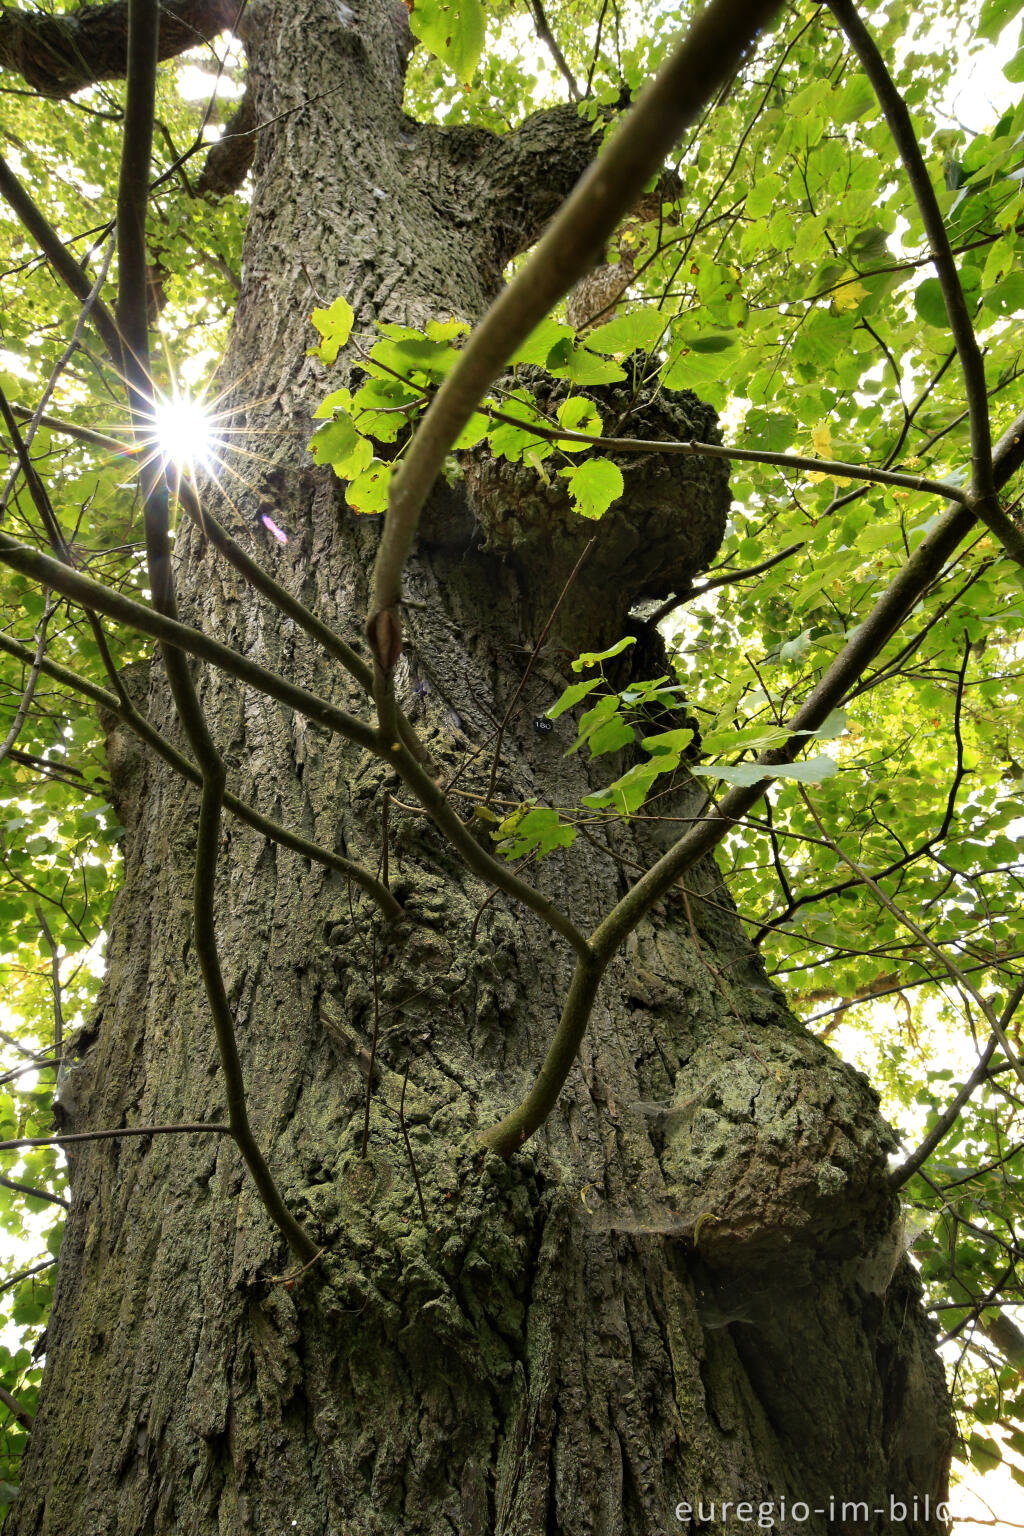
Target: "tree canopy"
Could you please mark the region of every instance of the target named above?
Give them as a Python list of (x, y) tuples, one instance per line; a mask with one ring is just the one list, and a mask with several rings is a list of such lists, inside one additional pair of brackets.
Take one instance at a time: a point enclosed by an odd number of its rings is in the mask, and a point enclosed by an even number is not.
[[(310, 426), (310, 464), (331, 465), (356, 513), (389, 520), (369, 622), (379, 734), (403, 740), (389, 681), (401, 646), (399, 590), (404, 553), (436, 471), (455, 481), (567, 485), (572, 516), (560, 534), (580, 555), (569, 590), (538, 588), (538, 648), (545, 614), (587, 587), (590, 524), (609, 518), (653, 452), (680, 466), (670, 492), (729, 473), (733, 507), (711, 570), (684, 552), (673, 597), (608, 615), (605, 634), (571, 663), (577, 679), (534, 726), (565, 731), (565, 749), (617, 764), (584, 804), (500, 803), (477, 763), (449, 835), (485, 849), (490, 879), (521, 894), (537, 861), (562, 860), (620, 818), (653, 818), (678, 773), (699, 777), (710, 799), (696, 826), (676, 828), (664, 869), (628, 871), (640, 904), (654, 902), (700, 852), (716, 846), (731, 894), (773, 977), (810, 1028), (869, 1068), (903, 1144), (892, 1174), (906, 1204), (906, 1236), (944, 1340), (966, 1457), (983, 1470), (1003, 1458), (1024, 1487), (1024, 1333), (1019, 1329), (1024, 1066), (1020, 1058), (1022, 705), (1021, 320), (1024, 315), (1024, 59), (1015, 0), (788, 4), (700, 97), (662, 171), (658, 151), (639, 185), (614, 160), (644, 89), (692, 34), (690, 5), (417, 0), (411, 8), (406, 112), (467, 135), (518, 130), (535, 110), (563, 103), (578, 155), (613, 164), (607, 208), (593, 179), (529, 254), (510, 253), (503, 312), (475, 372), (468, 325), (446, 313), (353, 334), (352, 295), (310, 291), (309, 311), (289, 317), (323, 367), (323, 402)], [(245, 95), (243, 6), (180, 3), (164, 8), (153, 108), (134, 100), (123, 5), (0, 12), (2, 135), (0, 405), (6, 461), (0, 541), (0, 961), (3, 973), (0, 1220), (6, 1233), (0, 1486), (10, 1500), (35, 1402), (66, 1185), (51, 1107), (63, 1044), (87, 1019), (98, 985), (122, 831), (110, 803), (106, 740), (131, 713), (130, 668), (172, 631), (144, 531), (166, 475), (177, 517), (195, 517), (244, 585), (262, 580), (242, 548), (256, 546), (273, 590), (275, 552), (290, 536), (268, 505), (258, 527), (206, 525), (194, 484), (215, 473), (227, 496), (254, 476), (218, 396), (216, 365), (237, 301), (254, 121)], [(134, 109), (153, 117), (144, 260), (126, 245), (126, 125)], [(655, 621), (671, 641), (671, 671), (620, 688), (614, 658), (637, 640), (636, 620)], [(681, 430), (646, 404), (685, 389), (719, 413)], [(515, 1106), (491, 1143), (508, 1152), (533, 1130), (544, 1109)], [(972, 58), (992, 59), (986, 81), (999, 105), (957, 94)], [(620, 558), (663, 570), (671, 542), (632, 549), (624, 527)], [(362, 364), (356, 388), (331, 379), (340, 349), (356, 347)], [(438, 813), (429, 776), (411, 753), (405, 785)], [(685, 705), (690, 724), (663, 729), (665, 712)], [(363, 871), (362, 889), (380, 902), (380, 871)], [(569, 1007), (566, 1051), (588, 1015)], [(198, 725), (190, 754), (209, 783)], [(687, 538), (701, 544), (700, 494)]]

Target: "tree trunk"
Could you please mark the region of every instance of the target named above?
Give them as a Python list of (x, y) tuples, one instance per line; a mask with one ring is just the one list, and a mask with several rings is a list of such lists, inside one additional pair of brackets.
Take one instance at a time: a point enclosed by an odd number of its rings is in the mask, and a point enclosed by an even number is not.
[[(382, 855), (386, 792), (390, 877), (413, 922), (393, 930), (339, 878), (226, 821), (217, 895), (221, 952), (257, 1137), (288, 1202), (327, 1251), (299, 1280), (229, 1139), (164, 1135), (89, 1145), (76, 1152), (45, 1381), (12, 1532), (122, 1536), (370, 1536), (656, 1534), (682, 1528), (676, 1505), (740, 1500), (770, 1503), (780, 1531), (939, 1531), (951, 1434), (946, 1390), (883, 1176), (891, 1141), (868, 1085), (796, 1024), (745, 938), (715, 867), (707, 863), (643, 923), (606, 977), (581, 1053), (552, 1120), (510, 1163), (479, 1153), (474, 1137), (522, 1096), (544, 1056), (573, 967), (565, 942), (471, 874), (378, 760), (205, 667), (199, 689), (234, 788), (263, 812), (375, 869)], [(311, 411), (341, 379), (307, 357), (309, 309), (345, 293), (366, 346), (375, 320), (475, 319), (591, 151), (571, 112), (544, 113), (509, 138), (417, 126), (401, 114), (403, 41), (385, 4), (255, 0), (247, 20), (258, 144), (241, 298), (224, 373), (235, 433), (213, 509), (340, 634), (360, 635), (379, 521), (352, 515), (331, 472), (310, 468)], [(224, 1086), (189, 927), (197, 795), (115, 730), (110, 745), (126, 854), (101, 1009), (75, 1048), (60, 1095), (63, 1129), (224, 1119)], [(485, 547), (463, 502), (442, 493), (408, 573), (408, 631), (398, 690), (438, 767), (470, 790), (486, 785), (494, 739), (572, 553), (564, 547)], [(497, 781), (498, 799), (572, 805), (597, 782), (563, 719), (550, 734), (532, 726), (565, 685), (566, 656), (628, 622), (600, 546), (511, 719)], [(177, 538), (182, 616), (336, 702), (366, 713), (356, 687), (289, 621), (246, 589), (190, 527)], [(545, 860), (534, 877), (587, 931), (673, 832), (638, 822)], [(162, 669), (155, 661), (147, 681), (150, 717), (172, 731)], [(365, 1160), (360, 1153), (374, 1012), (380, 1028)], [(634, 676), (658, 668), (657, 637), (643, 636)], [(259, 527), (264, 509), (290, 534), (282, 550)], [(670, 813), (692, 815), (700, 797), (684, 784)]]

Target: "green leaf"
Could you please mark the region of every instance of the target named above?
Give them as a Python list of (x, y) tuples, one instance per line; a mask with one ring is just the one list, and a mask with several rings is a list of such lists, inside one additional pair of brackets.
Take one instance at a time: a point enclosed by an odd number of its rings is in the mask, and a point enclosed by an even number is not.
[(594, 689), (599, 686), (602, 680), (599, 676), (585, 681), (568, 686), (557, 701), (546, 712), (546, 717), (553, 720), (558, 718), (578, 703)]
[(766, 410), (756, 406), (747, 411), (743, 429), (742, 446), (761, 449), (770, 452), (781, 452), (790, 448), (796, 435), (797, 425), (795, 418), (787, 412)]
[[(559, 424), (571, 431), (578, 431), (593, 436), (600, 436), (603, 426), (600, 414), (593, 402), (584, 396), (571, 396), (560, 404), (556, 413)], [(589, 450), (590, 445), (569, 440), (559, 440), (556, 446), (564, 453), (583, 453)]]
[(1024, 8), (1023, 0), (984, 0), (976, 29), (978, 36), (995, 42), (1003, 28)]
[(314, 413), (314, 419), (332, 419), (337, 411), (349, 412), (351, 408), (351, 392), (345, 387), (329, 394)]
[(571, 846), (576, 836), (575, 828), (561, 821), (554, 808), (536, 807), (525, 811), (518, 811), (504, 821), (492, 834), (498, 845), (498, 851), (508, 860), (518, 860), (528, 856), (539, 859), (557, 848)]
[(640, 744), (652, 755), (667, 753), (678, 757), (693, 740), (694, 734), (692, 728), (680, 728), (673, 730), (643, 737)]
[(650, 351), (661, 337), (668, 323), (667, 317), (658, 310), (651, 308), (637, 308), (625, 314), (619, 314), (612, 320), (597, 327), (588, 334), (584, 343), (587, 348), (597, 352), (622, 354), (637, 351)]
[(995, 314), (1002, 317), (1018, 317), (1024, 310), (1024, 272), (1016, 271), (1010, 273), (985, 295), (985, 307)]
[(405, 378), (429, 382), (439, 381), (453, 369), (460, 356), (459, 350), (447, 340), (433, 340), (415, 332), (397, 339), (388, 338), (376, 343), (370, 350), (371, 359)]
[(705, 332), (692, 335), (687, 342), (692, 352), (706, 354), (712, 354), (721, 352), (736, 346), (736, 336), (731, 332)]
[(940, 283), (937, 278), (926, 278), (917, 287), (914, 294), (915, 309), (919, 317), (927, 324), (937, 329), (948, 330), (949, 323)]
[(317, 308), (312, 311), (311, 320), (323, 338), (319, 346), (310, 350), (310, 355), (316, 355), (329, 366), (334, 363), (341, 348), (349, 339), (354, 317), (352, 307), (344, 297), (338, 297), (328, 309)]
[(569, 479), (569, 491), (576, 511), (585, 518), (598, 519), (622, 495), (624, 484), (621, 472), (612, 461), (602, 458), (592, 458), (579, 465)]
[(544, 367), (553, 349), (561, 342), (572, 342), (575, 334), (571, 326), (546, 318), (534, 329), (509, 360), (511, 365), (522, 364)]
[(870, 83), (864, 75), (856, 74), (846, 82), (833, 99), (833, 118), (839, 124), (847, 124), (857, 121), (873, 109), (877, 110), (875, 93)]
[(475, 411), (454, 442), (453, 449), (457, 451), (465, 451), (479, 443), (487, 434), (491, 424), (488, 417)]
[[(373, 448), (369, 439), (356, 432), (349, 418), (341, 418), (318, 431), (309, 445), (318, 464), (329, 463), (340, 480), (353, 480), (371, 464), (373, 457)], [(333, 427), (341, 428), (350, 427), (352, 432), (341, 431), (331, 432)]]
[(777, 766), (764, 766), (754, 763), (747, 763), (735, 765), (694, 766), (691, 770), (695, 775), (722, 779), (738, 786), (751, 786), (766, 778), (773, 779), (786, 779), (807, 783), (820, 784), (835, 776), (838, 770), (836, 762), (827, 756), (821, 756), (799, 763)]
[(470, 85), (482, 53), (486, 29), (486, 18), (481, 0), (416, 0), (410, 14), (410, 25), (413, 32), (454, 74), (463, 85)]
[(598, 665), (607, 660), (614, 658), (628, 648), (636, 644), (636, 636), (629, 635), (624, 637), (602, 652), (582, 652), (572, 663), (572, 669), (577, 672), (589, 667)]
[(634, 814), (641, 808), (658, 776), (673, 766), (656, 758), (637, 765), (629, 770), (606, 789), (583, 796), (583, 804), (594, 809), (612, 808), (624, 817)]
[(581, 387), (605, 384), (620, 381), (626, 377), (624, 370), (616, 363), (604, 359), (583, 347), (577, 348), (568, 341), (557, 342), (550, 352), (545, 366), (554, 377), (567, 379)]
[(384, 512), (387, 506), (388, 488), (393, 465), (374, 459), (370, 465), (356, 476), (349, 485), (346, 495), (347, 502), (357, 513), (370, 515)]
[(353, 399), (353, 416), (358, 428), (363, 434), (372, 436), (382, 442), (393, 443), (409, 427), (412, 416), (423, 399), (414, 387), (390, 377), (372, 377), (360, 388)]
[(618, 714), (614, 714), (610, 719), (597, 726), (588, 736), (587, 743), (592, 758), (619, 750), (626, 746), (633, 744), (635, 737), (634, 731)]
[(328, 422), (316, 430), (308, 446), (318, 464), (333, 464), (347, 459), (360, 441), (365, 441), (357, 431), (351, 417), (343, 416)]
[(749, 217), (760, 218), (770, 215), (781, 197), (784, 189), (784, 183), (782, 177), (772, 171), (758, 177), (746, 197), (745, 212)]
[(508, 421), (497, 423), (488, 430), (487, 436), (493, 455), (505, 457), (512, 462), (520, 462), (527, 452), (537, 452), (542, 458), (553, 450), (549, 440), (539, 437), (530, 427), (529, 422), (533, 417), (543, 426), (550, 426), (534, 407), (532, 397), (525, 391), (518, 391), (515, 397), (503, 404), (503, 409), (509, 417), (523, 418), (523, 427), (517, 426)]

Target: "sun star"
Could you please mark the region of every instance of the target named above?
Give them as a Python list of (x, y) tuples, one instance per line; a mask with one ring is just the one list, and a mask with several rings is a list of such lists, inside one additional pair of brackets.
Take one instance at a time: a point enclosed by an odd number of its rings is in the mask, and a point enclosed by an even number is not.
[(165, 462), (181, 471), (192, 470), (209, 462), (213, 448), (213, 433), (211, 420), (203, 404), (194, 398), (177, 396), (160, 400), (154, 411), (154, 443)]

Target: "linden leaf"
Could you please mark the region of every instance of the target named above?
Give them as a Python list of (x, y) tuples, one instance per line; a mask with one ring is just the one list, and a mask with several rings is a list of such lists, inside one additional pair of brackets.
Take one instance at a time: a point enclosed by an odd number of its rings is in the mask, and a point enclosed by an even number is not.
[(832, 444), (831, 429), (829, 423), (822, 423), (812, 429), (811, 437), (814, 450), (817, 455), (824, 458), (831, 458), (832, 452)]
[(415, 0), (410, 15), (411, 30), (455, 75), (462, 84), (468, 86), (472, 80), (483, 49), (486, 27), (485, 12), (480, 0)]
[(612, 503), (622, 495), (624, 484), (621, 472), (612, 461), (602, 458), (592, 458), (579, 465), (569, 479), (569, 489), (575, 509), (580, 515), (592, 519), (599, 519)]
[(312, 311), (311, 320), (323, 338), (319, 346), (310, 350), (308, 355), (315, 355), (328, 365), (333, 364), (341, 347), (345, 345), (350, 335), (354, 318), (352, 307), (344, 297), (338, 297), (328, 309), (317, 308)]
[(836, 762), (825, 754), (803, 762), (774, 766), (767, 766), (756, 763), (725, 765), (694, 766), (691, 770), (695, 775), (722, 779), (735, 785), (750, 786), (758, 783), (763, 779), (786, 779), (808, 783), (821, 783), (835, 776), (838, 770)]
[(388, 494), (388, 487), (393, 465), (374, 459), (371, 464), (354, 478), (348, 488), (346, 498), (349, 504), (358, 514), (379, 514), (386, 510)]
[(835, 291), (833, 295), (833, 308), (838, 313), (842, 313), (856, 309), (862, 300), (868, 296), (867, 289), (858, 281), (844, 281)]
[[(559, 423), (568, 430), (581, 432), (593, 436), (600, 436), (603, 426), (600, 414), (592, 401), (585, 397), (576, 395), (567, 399), (558, 407), (557, 416)], [(557, 447), (567, 453), (581, 453), (587, 450), (588, 444), (567, 439), (558, 441)]]

